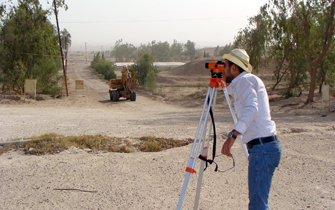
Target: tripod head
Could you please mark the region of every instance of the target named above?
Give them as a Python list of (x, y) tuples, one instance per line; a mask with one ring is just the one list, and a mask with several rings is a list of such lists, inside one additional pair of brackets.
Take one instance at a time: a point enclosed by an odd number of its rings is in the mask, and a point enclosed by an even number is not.
[(215, 62), (208, 62), (205, 64), (205, 68), (210, 69), (212, 78), (222, 78), (222, 72), (223, 74), (225, 64), (224, 61), (217, 61)]

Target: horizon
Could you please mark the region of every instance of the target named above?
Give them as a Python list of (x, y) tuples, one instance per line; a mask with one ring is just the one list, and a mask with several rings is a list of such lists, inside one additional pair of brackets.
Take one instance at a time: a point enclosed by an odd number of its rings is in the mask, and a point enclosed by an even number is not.
[[(132, 44), (137, 47), (141, 44), (148, 44), (155, 40), (157, 42), (168, 42), (170, 46), (175, 39), (178, 43), (186, 44), (188, 40), (195, 43), (195, 49), (210, 47), (224, 46), (233, 42), (239, 31), (247, 27), (249, 18), (258, 14), (261, 6), (267, 3), (267, 0), (258, 0), (254, 1), (244, 0), (235, 1), (231, 2), (219, 0), (204, 1), (198, 0), (178, 0), (164, 1), (144, 0), (140, 2), (133, 0), (126, 0), (113, 2), (106, 0), (99, 0), (95, 1), (85, 0), (64, 1), (68, 6), (67, 12), (62, 7), (58, 11), (59, 26), (60, 30), (67, 29), (71, 36), (71, 51), (85, 51), (85, 43), (88, 50), (94, 51), (101, 50), (110, 50), (115, 44), (116, 40), (122, 39), (124, 43)], [(46, 0), (41, 0), (40, 3), (44, 9), (52, 8), (52, 4), (48, 4)], [(56, 25), (55, 14), (48, 17), (52, 24)], [(13, 0), (13, 4), (17, 5), (17, 0)]]

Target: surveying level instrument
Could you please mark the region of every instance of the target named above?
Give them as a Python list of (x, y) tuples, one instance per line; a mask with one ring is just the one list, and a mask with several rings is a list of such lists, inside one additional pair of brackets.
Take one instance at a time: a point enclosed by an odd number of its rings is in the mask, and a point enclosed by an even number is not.
[[(209, 62), (205, 64), (205, 68), (210, 69), (211, 75), (210, 82), (201, 114), (198, 126), (190, 155), (186, 169), (186, 174), (184, 182), (177, 206), (177, 210), (181, 210), (187, 189), (191, 174), (197, 173), (194, 169), (195, 164), (197, 157), (199, 153), (200, 146), (202, 143), (202, 150), (199, 159), (201, 159), (200, 167), (197, 186), (196, 195), (194, 206), (194, 210), (198, 210), (203, 173), (209, 164), (215, 163), (216, 165), (215, 171), (218, 171), (218, 166), (214, 161), (216, 149), (216, 134), (214, 116), (214, 112), (217, 94), (217, 90), (221, 84), (223, 91), (231, 113), (233, 119), (235, 124), (237, 123), (237, 119), (232, 107), (228, 93), (224, 83), (222, 79), (222, 74), (224, 70), (225, 63), (222, 61), (218, 61), (216, 62)], [(213, 155), (212, 160), (207, 158), (208, 148), (212, 130), (212, 125), (213, 127), (214, 136), (213, 143)], [(242, 138), (240, 134), (239, 137), (247, 159), (248, 159), (248, 152), (245, 144), (243, 144), (241, 140)], [(208, 127), (208, 118), (210, 114), (212, 122)], [(207, 130), (209, 131), (207, 137), (206, 144), (205, 139)]]

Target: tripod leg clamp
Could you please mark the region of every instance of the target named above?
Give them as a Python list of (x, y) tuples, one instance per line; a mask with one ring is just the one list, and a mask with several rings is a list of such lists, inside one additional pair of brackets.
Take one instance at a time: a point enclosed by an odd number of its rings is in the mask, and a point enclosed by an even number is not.
[(193, 169), (188, 167), (186, 168), (186, 172), (192, 173), (196, 173), (197, 172)]

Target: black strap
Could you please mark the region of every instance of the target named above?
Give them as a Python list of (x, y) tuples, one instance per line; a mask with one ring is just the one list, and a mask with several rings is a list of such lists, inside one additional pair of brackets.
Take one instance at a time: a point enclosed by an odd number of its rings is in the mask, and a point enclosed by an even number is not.
[[(217, 163), (214, 162), (214, 160), (216, 153), (216, 130), (215, 126), (214, 115), (212, 109), (212, 107), (210, 107), (210, 114), (212, 121), (214, 136), (213, 143), (212, 160), (208, 159), (200, 154), (199, 156), (199, 160), (200, 159), (206, 162), (206, 167), (204, 168), (204, 172), (207, 168), (209, 162), (209, 164), (215, 163), (216, 165), (216, 167), (214, 171), (218, 171), (218, 167)], [(208, 104), (210, 100), (210, 99), (209, 97), (208, 100)]]

